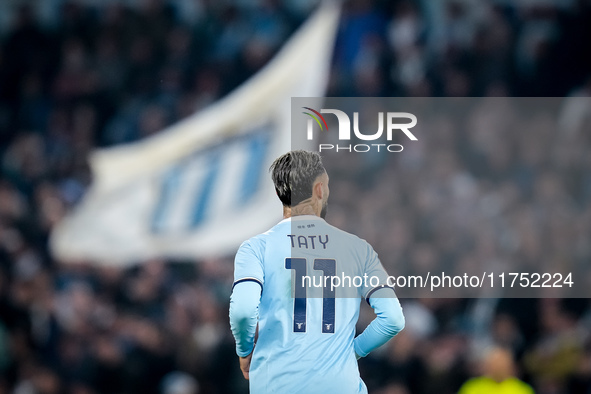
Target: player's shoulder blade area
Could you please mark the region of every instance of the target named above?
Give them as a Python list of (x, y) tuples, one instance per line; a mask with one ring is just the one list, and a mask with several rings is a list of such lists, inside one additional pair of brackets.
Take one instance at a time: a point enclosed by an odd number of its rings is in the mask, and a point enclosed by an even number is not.
[[(291, 225), (291, 231), (288, 235), (292, 258), (297, 258), (305, 262), (307, 269), (306, 274), (312, 278), (320, 279), (335, 276), (341, 277), (362, 276), (368, 259), (368, 245), (365, 241), (330, 224), (318, 217), (308, 216), (295, 217)], [(353, 286), (341, 286), (336, 290), (335, 297), (355, 298), (359, 296), (358, 289)], [(307, 290), (309, 296), (319, 290), (312, 286)]]
[(289, 236), (292, 248), (303, 251), (305, 250), (312, 251), (333, 250), (331, 251), (346, 250), (359, 247), (367, 243), (355, 235), (340, 229), (326, 222), (325, 220), (315, 216), (304, 215), (292, 218)]

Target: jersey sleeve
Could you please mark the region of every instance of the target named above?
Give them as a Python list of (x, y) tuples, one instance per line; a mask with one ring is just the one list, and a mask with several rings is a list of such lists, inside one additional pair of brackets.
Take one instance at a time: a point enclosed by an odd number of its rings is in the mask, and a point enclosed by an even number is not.
[(244, 357), (251, 353), (254, 347), (254, 339), (259, 316), (258, 313), (261, 295), (261, 287), (252, 281), (246, 281), (235, 285), (232, 291), (230, 302), (229, 318), (231, 330), (236, 342), (236, 352), (238, 356)]
[(366, 262), (364, 275), (368, 279), (364, 281), (363, 292), (363, 296), (368, 303), (374, 310), (376, 317), (364, 331), (354, 339), (354, 347), (356, 354), (360, 357), (364, 357), (373, 350), (383, 345), (404, 328), (405, 322), (401, 306), (394, 291), (388, 284), (388, 275), (380, 261), (377, 254), (369, 244), (366, 244)]
[(260, 239), (252, 238), (241, 245), (235, 257), (234, 270), (234, 280), (230, 302), (230, 309), (229, 313), (231, 329), (236, 342), (236, 352), (239, 356), (243, 357), (251, 353), (254, 346), (254, 340), (256, 328), (258, 320), (258, 310), (264, 282), (263, 260), (264, 256), (264, 245)]
[(405, 321), (402, 309), (398, 299), (391, 297), (378, 297), (378, 293), (384, 293), (392, 290), (389, 289), (380, 289), (376, 291), (374, 296), (370, 298), (369, 302), (374, 310), (376, 317), (364, 331), (354, 339), (354, 345), (355, 353), (360, 357), (365, 357), (373, 350), (383, 345), (402, 330), (405, 325)]
[(263, 268), (264, 252), (264, 245), (262, 241), (256, 238), (252, 238), (252, 239), (245, 241), (240, 247), (235, 257), (234, 266), (234, 282), (233, 287), (240, 283), (249, 281), (258, 283), (263, 289), (264, 283), (264, 272)]
[[(361, 295), (369, 303), (369, 299), (377, 290), (388, 287), (388, 275), (378, 257), (378, 255), (372, 247), (367, 243), (365, 243), (366, 251), (364, 276), (364, 280)], [(379, 292), (379, 297), (385, 297), (396, 298), (395, 294), (392, 290)]]

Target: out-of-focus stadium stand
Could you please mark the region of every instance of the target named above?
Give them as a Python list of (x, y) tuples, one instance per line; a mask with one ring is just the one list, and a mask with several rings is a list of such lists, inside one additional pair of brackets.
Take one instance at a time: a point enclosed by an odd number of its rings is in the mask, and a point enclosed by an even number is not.
[[(92, 148), (134, 141), (152, 134), (223, 96), (261, 68), (309, 13), (313, 2), (268, 0), (249, 1), (177, 0), (97, 1), (0, 1), (0, 394), (181, 393), (245, 393), (247, 385), (239, 372), (227, 316), (232, 276), (232, 257), (195, 262), (148, 261), (129, 269), (78, 263), (61, 266), (48, 255), (48, 232), (80, 198), (90, 182), (86, 159)], [(353, 0), (345, 2), (328, 92), (328, 96), (546, 96), (591, 95), (591, 7), (588, 1)], [(362, 188), (344, 183), (333, 194), (328, 219), (368, 239), (394, 270), (397, 260), (426, 265), (432, 259), (495, 259), (504, 252), (497, 244), (503, 227), (480, 230), (467, 214), (461, 224), (451, 229), (428, 222), (432, 214), (448, 203), (466, 167), (479, 182), (467, 204), (493, 197), (511, 206), (510, 220), (523, 242), (518, 254), (524, 259), (541, 259), (552, 241), (561, 258), (589, 258), (591, 234), (591, 135), (587, 133), (546, 151), (544, 143), (523, 145), (527, 162), (516, 161), (491, 145), (478, 152), (480, 134), (463, 145), (457, 132), (443, 128), (436, 152), (428, 149), (406, 168), (393, 160), (371, 167), (377, 181)], [(469, 377), (480, 375), (472, 349), (476, 308), (487, 308), (486, 300), (424, 299), (403, 301), (408, 326), (388, 347), (359, 362), (362, 373), (371, 393), (455, 393)], [(588, 300), (519, 299), (499, 301), (485, 339), (512, 350), (520, 376), (540, 393), (591, 393), (591, 311)], [(532, 184), (528, 194), (507, 185), (516, 172)], [(339, 194), (362, 201), (363, 211), (348, 210), (340, 203)], [(394, 181), (404, 189), (387, 201), (375, 200)], [(431, 175), (434, 190), (417, 190), (413, 178)], [(383, 213), (394, 221), (382, 229), (374, 219)], [(460, 240), (472, 238), (476, 246), (466, 251)], [(571, 236), (577, 238), (578, 250), (565, 248)], [(544, 206), (559, 214), (544, 216)], [(507, 136), (519, 146), (519, 135)], [(427, 238), (424, 225), (434, 225)]]

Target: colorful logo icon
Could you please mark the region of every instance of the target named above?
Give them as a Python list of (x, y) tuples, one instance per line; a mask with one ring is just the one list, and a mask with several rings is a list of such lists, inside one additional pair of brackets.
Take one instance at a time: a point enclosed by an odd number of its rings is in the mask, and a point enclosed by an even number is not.
[[(328, 128), (327, 123), (322, 115), (317, 111), (309, 107), (301, 107), (308, 110), (314, 113), (315, 114), (312, 114), (308, 112), (301, 112), (309, 116), (316, 121), (322, 131), (323, 131), (325, 126), (327, 132)], [(308, 139), (312, 139), (312, 127), (311, 120), (309, 120), (308, 131)], [(320, 119), (323, 120), (321, 124)], [(324, 123), (324, 128), (322, 124), (322, 123)]]

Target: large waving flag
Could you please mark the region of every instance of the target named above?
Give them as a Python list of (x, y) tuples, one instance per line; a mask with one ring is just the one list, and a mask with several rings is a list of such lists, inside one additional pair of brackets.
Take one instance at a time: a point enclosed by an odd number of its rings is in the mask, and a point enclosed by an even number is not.
[(136, 143), (96, 151), (89, 157), (94, 180), (82, 202), (53, 229), (50, 249), (59, 261), (87, 260), (107, 264), (126, 264), (155, 257), (196, 258), (233, 253), (242, 241), (257, 233), (264, 231), (281, 219), (281, 208), (267, 171), (274, 158), (290, 150), (290, 97), (315, 97), (324, 95), (339, 13), (338, 5), (327, 2), (300, 28), (273, 59), (261, 71), (232, 93), (203, 111), (168, 128), (157, 135)]

